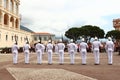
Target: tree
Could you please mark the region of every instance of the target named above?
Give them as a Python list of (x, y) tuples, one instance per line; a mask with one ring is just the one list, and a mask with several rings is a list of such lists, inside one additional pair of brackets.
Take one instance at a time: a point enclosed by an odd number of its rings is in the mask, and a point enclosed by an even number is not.
[(90, 25), (87, 25), (80, 27), (84, 29), (82, 30), (85, 30), (85, 36), (95, 37), (96, 36), (99, 38), (103, 38), (105, 34), (104, 30), (99, 28), (100, 27)]
[(74, 39), (75, 41), (81, 36), (85, 38), (86, 39), (89, 37), (93, 37), (97, 36), (99, 38), (103, 38), (105, 33), (104, 34), (104, 30), (99, 28), (100, 27), (90, 25), (86, 25), (78, 28), (74, 27), (69, 29), (69, 30), (65, 32), (65, 36), (71, 39)]
[(67, 31), (65, 32), (65, 36), (69, 38), (74, 40), (75, 42), (79, 36), (79, 28), (74, 27), (72, 28), (71, 28)]
[(106, 37), (112, 37), (117, 40), (119, 40), (120, 38), (120, 31), (118, 30), (112, 30), (108, 32), (107, 31)]

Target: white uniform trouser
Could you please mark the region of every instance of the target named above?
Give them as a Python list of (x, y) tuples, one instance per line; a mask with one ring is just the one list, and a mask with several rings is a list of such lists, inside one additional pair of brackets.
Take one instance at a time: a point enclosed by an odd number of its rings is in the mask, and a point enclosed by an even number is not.
[(18, 63), (18, 51), (13, 51), (13, 62), (14, 64)]
[(24, 51), (25, 63), (29, 63), (29, 51), (27, 50)]
[(64, 63), (64, 51), (63, 50), (59, 50), (59, 63), (62, 64)]
[(75, 53), (72, 49), (69, 53), (70, 55), (70, 63), (73, 64), (74, 64), (74, 61)]
[(37, 50), (37, 63), (40, 64), (42, 63), (42, 51), (41, 50)]
[(55, 46), (55, 54), (56, 54), (60, 53), (58, 52), (58, 48), (59, 47)]
[(108, 50), (107, 52), (108, 58), (108, 64), (112, 64), (113, 60), (113, 51), (112, 50)]
[(48, 63), (51, 64), (52, 64), (52, 50), (48, 50), (47, 54), (48, 52)]
[(81, 52), (82, 64), (86, 64), (86, 62), (87, 56), (86, 58), (87, 54), (86, 50), (81, 50)]
[(55, 49), (55, 54), (58, 54), (59, 53), (57, 49)]
[(99, 49), (94, 49), (93, 54), (94, 52), (95, 64), (99, 64), (100, 62), (99, 57), (100, 59)]

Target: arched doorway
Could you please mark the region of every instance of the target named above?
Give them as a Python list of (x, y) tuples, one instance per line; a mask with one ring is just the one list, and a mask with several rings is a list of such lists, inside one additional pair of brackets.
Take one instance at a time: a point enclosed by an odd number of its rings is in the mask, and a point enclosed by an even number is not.
[(14, 18), (12, 16), (10, 19), (10, 27), (13, 28), (14, 26)]
[(9, 14), (4, 14), (4, 25), (8, 25), (8, 17), (9, 19), (8, 15)]
[(19, 19), (16, 19), (15, 24), (15, 28), (18, 28), (19, 21), (17, 20)]

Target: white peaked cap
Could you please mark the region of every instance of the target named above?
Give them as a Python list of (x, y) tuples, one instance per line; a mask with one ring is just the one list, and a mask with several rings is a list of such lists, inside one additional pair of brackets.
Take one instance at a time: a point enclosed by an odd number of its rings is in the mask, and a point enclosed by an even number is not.
[(37, 40), (37, 42), (40, 42), (40, 40)]
[(108, 37), (108, 40), (112, 40), (112, 38), (110, 37)]
[(93, 39), (97, 40), (99, 38), (96, 37)]
[(52, 40), (48, 40), (49, 44), (51, 41)]
[(71, 39), (70, 42), (73, 42), (73, 39)]
[(81, 41), (85, 41), (85, 39), (83, 37)]
[(59, 42), (62, 42), (62, 39), (59, 39)]
[(28, 41), (25, 41), (25, 43), (28, 43)]

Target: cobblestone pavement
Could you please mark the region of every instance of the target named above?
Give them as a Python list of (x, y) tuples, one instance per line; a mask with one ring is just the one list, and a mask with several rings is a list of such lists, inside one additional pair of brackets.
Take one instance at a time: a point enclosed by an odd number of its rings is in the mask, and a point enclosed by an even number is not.
[(7, 70), (14, 76), (16, 80), (97, 80), (80, 74), (76, 73), (61, 69), (41, 69), (29, 68), (25, 69), (27, 68), (8, 68)]
[(48, 63), (47, 58), (47, 54), (44, 54), (43, 57), (42, 65), (37, 65), (37, 58), (35, 53), (31, 53), (30, 56), (30, 64), (24, 64), (24, 55), (23, 53), (19, 53), (18, 59), (18, 63), (17, 65), (13, 65), (12, 60), (12, 54), (0, 54), (0, 80), (96, 80), (119, 80), (120, 78), (119, 73), (120, 75), (120, 56), (117, 55), (119, 54), (115, 52), (113, 55), (113, 65), (108, 65), (107, 62), (107, 54), (105, 53), (101, 53), (100, 56), (100, 65), (94, 65), (94, 57), (92, 53), (88, 53), (87, 56), (87, 65), (81, 65), (81, 56), (78, 52), (76, 55), (75, 58), (75, 63), (74, 65), (70, 65), (70, 58), (68, 53), (65, 53), (65, 60), (64, 65), (59, 65), (59, 61), (58, 56), (57, 54), (53, 54), (53, 64), (51, 65), (46, 64)]

